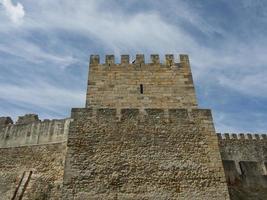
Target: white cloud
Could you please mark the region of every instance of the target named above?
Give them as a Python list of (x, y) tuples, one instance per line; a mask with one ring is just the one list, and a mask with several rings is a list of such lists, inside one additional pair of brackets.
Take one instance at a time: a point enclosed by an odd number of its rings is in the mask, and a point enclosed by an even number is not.
[(21, 3), (13, 4), (11, 0), (2, 0), (2, 2), (1, 2), (3, 5), (5, 9), (6, 13), (12, 22), (16, 24), (20, 24), (22, 21), (25, 15), (25, 13), (23, 5)]
[(0, 40), (0, 51), (5, 52), (5, 53), (19, 57), (25, 60), (26, 61), (37, 64), (40, 63), (45, 62), (49, 62), (54, 64), (57, 66), (61, 67), (65, 67), (76, 62), (79, 62), (71, 55), (58, 55), (55, 53), (50, 53), (45, 51), (42, 47), (35, 44), (30, 41), (17, 37), (13, 37), (11, 42), (1, 42)]
[(29, 85), (21, 85), (3, 84), (5, 83), (0, 84), (0, 92), (1, 96), (0, 99), (8, 101), (15, 102), (22, 104), (26, 103), (31, 105), (41, 107), (47, 109), (53, 110), (62, 108), (66, 107), (70, 105), (76, 106), (80, 105), (84, 103), (85, 95), (83, 91), (75, 91), (68, 89), (52, 85), (48, 83), (39, 81), (37, 83)]
[[(29, 12), (28, 18), (24, 22), (24, 26), (19, 29), (14, 30), (9, 24), (1, 25), (0, 33), (2, 32), (6, 37), (6, 42), (3, 44), (0, 43), (0, 50), (5, 52), (25, 59), (34, 62), (44, 60), (52, 60), (57, 66), (60, 64), (67, 65), (73, 61), (72, 56), (61, 56), (49, 54), (42, 47), (32, 43), (33, 42), (24, 36), (33, 32), (40, 32), (47, 33), (48, 41), (54, 44), (57, 42), (59, 43), (53, 46), (64, 46), (60, 40), (55, 40), (61, 35), (51, 34), (59, 30), (70, 34), (74, 34), (78, 37), (82, 36), (88, 38), (93, 38), (108, 49), (109, 53), (114, 53), (118, 55), (122, 53), (127, 53), (131, 54), (143, 52), (156, 53), (162, 54), (167, 53), (174, 53), (188, 51), (194, 48), (199, 49), (194, 40), (182, 29), (163, 20), (159, 13), (155, 12), (141, 12), (133, 14), (128, 14), (127, 12), (117, 9), (115, 13), (113, 8), (106, 8), (105, 12), (101, 9), (105, 3), (104, 1), (79, 1), (79, 4), (75, 1), (69, 0), (62, 4), (56, 1), (43, 0), (39, 0), (31, 4), (32, 8)], [(69, 46), (68, 52), (71, 52), (73, 47)], [(17, 32), (14, 38), (13, 31)], [(78, 49), (82, 52), (86, 49)]]
[[(118, 53), (123, 52), (128, 52), (134, 50), (139, 51), (152, 51), (157, 49), (158, 53), (175, 52), (180, 48), (190, 49), (188, 48), (195, 46), (194, 41), (179, 27), (173, 25), (163, 20), (159, 13), (151, 11), (152, 12), (143, 12), (131, 14), (121, 10), (113, 8), (106, 8), (104, 11), (103, 8), (106, 2), (100, 1), (79, 1), (79, 3), (75, 3), (75, 1), (70, 0), (62, 4), (55, 1), (47, 3), (41, 1), (37, 10), (31, 13), (31, 19), (25, 24), (28, 30), (33, 30), (40, 29), (48, 31), (62, 30), (73, 33), (79, 34), (83, 36), (97, 40), (111, 50)], [(40, 7), (47, 12), (41, 12)]]
[(218, 78), (219, 82), (222, 86), (230, 88), (235, 90), (243, 94), (256, 97), (265, 97), (266, 99), (267, 90), (267, 86), (266, 71), (262, 71), (254, 74), (243, 74), (237, 75), (231, 78), (226, 76), (221, 76)]

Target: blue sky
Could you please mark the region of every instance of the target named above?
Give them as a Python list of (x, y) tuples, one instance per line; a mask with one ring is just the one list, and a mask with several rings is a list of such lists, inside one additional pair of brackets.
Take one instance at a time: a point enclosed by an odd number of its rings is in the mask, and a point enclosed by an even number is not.
[(151, 54), (156, 53), (160, 54), (162, 60), (165, 53), (172, 53), (176, 55), (183, 53), (189, 54), (200, 108), (212, 109), (217, 132), (254, 132), (265, 133), (267, 128), (267, 81), (267, 1), (259, 0), (189, 0), (185, 1), (173, 0), (116, 0), (112, 1), (96, 0), (40, 0), (36, 1), (28, 0), (0, 0), (0, 116), (12, 116), (14, 120), (19, 115), (27, 113), (38, 113), (41, 118), (60, 118), (69, 117), (71, 107), (84, 107), (85, 99), (89, 54), (100, 54), (102, 61), (105, 54), (115, 54), (118, 59), (120, 54), (129, 54), (133, 56), (137, 53), (144, 53), (147, 57)]

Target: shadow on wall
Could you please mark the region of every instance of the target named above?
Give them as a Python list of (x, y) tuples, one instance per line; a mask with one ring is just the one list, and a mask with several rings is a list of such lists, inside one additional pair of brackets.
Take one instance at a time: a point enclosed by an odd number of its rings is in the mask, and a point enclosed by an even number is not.
[(263, 173), (266, 169), (267, 163), (262, 164), (257, 162), (247, 161), (243, 161), (239, 162), (240, 169), (241, 173), (239, 173), (235, 163), (235, 161), (227, 160), (223, 160), (223, 164), (227, 181), (228, 186), (230, 194), (232, 200), (249, 200), (247, 199), (253, 200), (257, 199), (258, 200), (267, 200), (267, 175)]

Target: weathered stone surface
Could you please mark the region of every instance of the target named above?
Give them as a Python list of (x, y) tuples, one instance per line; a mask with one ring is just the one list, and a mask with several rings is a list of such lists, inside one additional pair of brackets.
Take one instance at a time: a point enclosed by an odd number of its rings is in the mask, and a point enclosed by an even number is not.
[(220, 150), (221, 156), (222, 156), (225, 173), (230, 193), (231, 199), (235, 200), (244, 199), (244, 200), (251, 199), (267, 199), (267, 157), (267, 139), (266, 135), (248, 134), (228, 134), (220, 135), (222, 134), (217, 134), (219, 140)]
[(214, 130), (210, 110), (193, 110), (190, 114), (184, 109), (174, 109), (169, 111), (169, 116), (164, 114), (164, 109), (147, 109), (144, 116), (135, 109), (122, 110), (121, 121), (116, 118), (116, 109), (98, 109), (94, 113), (93, 109), (74, 109), (72, 115), (74, 119), (70, 127), (64, 181), (64, 199), (188, 199), (229, 199), (228, 193), (219, 152), (217, 139)]
[(63, 142), (67, 140), (68, 129), (71, 119), (53, 120), (43, 120), (45, 121), (38, 120), (34, 120), (22, 119), (15, 124), (8, 124), (4, 126), (0, 127), (0, 148), (15, 147), (29, 145), (45, 144), (57, 142)]
[(32, 116), (29, 118), (36, 120), (21, 119), (20, 123), (13, 124), (9, 123), (5, 123), (5, 126), (0, 127), (0, 200), (5, 200), (9, 199), (18, 200), (21, 198), (30, 200), (35, 199), (41, 200), (50, 199), (61, 199), (61, 191), (62, 185), (64, 164), (66, 151), (66, 144), (69, 125), (71, 119), (55, 120), (47, 120), (41, 121)]
[[(121, 64), (115, 64), (113, 55), (106, 56), (106, 61), (103, 65), (99, 63), (99, 56), (91, 56), (87, 96), (86, 103), (88, 107), (126, 108), (197, 108), (197, 102), (193, 82), (191, 71), (187, 55), (180, 55), (180, 63), (175, 63), (173, 55), (168, 54), (164, 63), (160, 64), (158, 55), (151, 55), (151, 63), (144, 63), (144, 55), (138, 53), (134, 62), (130, 64), (127, 56), (123, 55)], [(141, 94), (141, 86), (143, 91)]]
[(221, 155), (223, 160), (235, 160), (236, 162), (245, 161), (254, 161), (264, 163), (262, 162), (267, 162), (267, 139), (266, 135), (248, 134), (231, 134), (225, 135), (227, 134), (220, 135), (222, 134), (217, 134), (219, 141)]
[(13, 124), (13, 120), (9, 117), (0, 117), (0, 128), (4, 127), (9, 124)]
[(59, 143), (55, 144), (50, 144), (20, 147), (6, 148), (0, 148), (0, 200), (6, 200), (14, 198), (14, 200), (21, 198), (24, 200), (30, 200), (61, 199), (61, 191), (62, 187), (63, 173), (66, 150), (66, 143)]
[(27, 114), (23, 116), (19, 116), (18, 120), (17, 120), (16, 124), (28, 124), (34, 122), (38, 122), (40, 121), (38, 117), (38, 115), (34, 114)]

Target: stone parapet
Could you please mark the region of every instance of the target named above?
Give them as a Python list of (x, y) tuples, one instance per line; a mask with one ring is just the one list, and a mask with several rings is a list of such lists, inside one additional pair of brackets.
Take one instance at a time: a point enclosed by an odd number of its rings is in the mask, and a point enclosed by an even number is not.
[(87, 88), (86, 107), (90, 107), (103, 108), (107, 107), (112, 108), (168, 108), (197, 108), (197, 102), (190, 65), (188, 55), (180, 55), (180, 61), (176, 62), (174, 55), (170, 54), (166, 54), (163, 62), (160, 61), (159, 55), (155, 54), (150, 56), (150, 62), (146, 62), (145, 56), (142, 54), (137, 54), (134, 59), (130, 59), (130, 55), (121, 55), (121, 59), (120, 63), (116, 63), (115, 55), (106, 55), (104, 63), (100, 62), (100, 55), (91, 55), (90, 59), (88, 89)]
[(158, 66), (156, 65), (165, 66), (177, 66), (181, 67), (185, 66), (189, 64), (189, 60), (188, 55), (182, 54), (179, 55), (180, 62), (176, 62), (175, 58), (173, 54), (166, 54), (164, 59), (163, 62), (160, 62), (160, 57), (158, 54), (154, 54), (150, 55), (150, 62), (145, 62), (145, 58), (144, 54), (136, 54), (135, 59), (134, 57), (130, 63), (130, 55), (121, 55), (120, 58), (120, 62), (116, 64), (115, 56), (113, 55), (107, 55), (106, 54), (104, 63), (101, 63), (99, 55), (91, 55), (90, 58), (90, 65), (92, 65), (113, 66), (113, 67), (126, 65), (133, 66), (140, 65), (144, 66), (146, 65), (148, 66), (152, 64), (153, 65)]
[(31, 115), (26, 115), (22, 117), (19, 117), (17, 123), (13, 124), (11, 123), (5, 123), (5, 125), (0, 127), (0, 148), (4, 148), (13, 147), (33, 145), (44, 144), (63, 142), (66, 142), (67, 138), (69, 125), (72, 119), (48, 120), (42, 120), (44, 121), (39, 120), (37, 115), (29, 114)]

